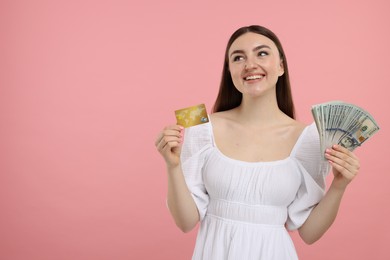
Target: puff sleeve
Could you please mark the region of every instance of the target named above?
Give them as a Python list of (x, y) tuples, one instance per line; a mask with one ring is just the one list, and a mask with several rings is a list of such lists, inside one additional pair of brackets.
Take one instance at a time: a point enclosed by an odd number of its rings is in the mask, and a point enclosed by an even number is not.
[(302, 226), (310, 214), (311, 210), (317, 205), (325, 194), (326, 182), (326, 177), (330, 170), (330, 166), (321, 153), (320, 146), (319, 135), (315, 124), (313, 123), (304, 130), (306, 131), (302, 137), (299, 144), (293, 152), (292, 157), (297, 161), (298, 167), (301, 173), (301, 184), (299, 188), (295, 199), (288, 207), (288, 217), (286, 225), (289, 230), (295, 230)]
[(201, 221), (206, 213), (209, 201), (209, 197), (203, 181), (203, 167), (206, 161), (207, 150), (210, 148), (212, 143), (210, 123), (206, 123), (188, 128), (185, 129), (183, 146), (181, 152), (181, 161), (182, 169), (185, 179), (187, 185), (197, 206), (200, 218)]

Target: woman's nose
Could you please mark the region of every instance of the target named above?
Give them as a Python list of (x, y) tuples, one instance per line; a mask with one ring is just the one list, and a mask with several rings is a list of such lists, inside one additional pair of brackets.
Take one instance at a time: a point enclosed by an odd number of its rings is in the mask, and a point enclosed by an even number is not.
[(248, 58), (245, 63), (245, 69), (251, 69), (256, 67), (257, 66), (256, 62), (255, 62), (251, 59)]

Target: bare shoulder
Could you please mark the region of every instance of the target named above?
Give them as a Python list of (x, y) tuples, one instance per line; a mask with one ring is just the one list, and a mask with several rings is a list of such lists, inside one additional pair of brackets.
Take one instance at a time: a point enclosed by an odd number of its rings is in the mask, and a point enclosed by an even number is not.
[(210, 115), (210, 119), (213, 131), (214, 137), (217, 143), (222, 144), (226, 142), (226, 140), (230, 140), (235, 137), (236, 133), (241, 131), (240, 130), (240, 126), (241, 127), (235, 119), (233, 114), (231, 110), (227, 110), (227, 111), (216, 112)]
[(297, 131), (298, 132), (302, 132), (307, 126), (307, 125), (301, 122), (294, 119), (293, 118), (291, 125), (291, 127)]
[(229, 113), (230, 115), (229, 111), (224, 111), (220, 112), (215, 112), (210, 115), (210, 118), (212, 122), (219, 122), (224, 120), (228, 118), (229, 118)]
[(286, 132), (287, 136), (288, 135), (293, 139), (294, 139), (298, 138), (303, 131), (307, 126), (307, 125), (301, 122), (291, 118), (287, 118), (285, 122), (285, 126), (281, 128)]
[(226, 111), (216, 112), (210, 115), (210, 119), (212, 123), (214, 130), (223, 130), (227, 128), (232, 127), (235, 123), (236, 125), (236, 121), (234, 118), (233, 114), (231, 110)]

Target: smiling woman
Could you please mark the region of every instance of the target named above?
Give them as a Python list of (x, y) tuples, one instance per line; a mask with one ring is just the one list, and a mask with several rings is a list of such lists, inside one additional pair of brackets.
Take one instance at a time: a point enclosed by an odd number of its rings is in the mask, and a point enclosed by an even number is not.
[[(238, 29), (231, 37), (226, 48), (224, 65), (219, 93), (209, 122), (185, 129), (184, 143), (182, 139), (184, 128), (178, 125), (167, 126), (160, 133), (155, 143), (158, 150), (165, 160), (167, 166), (168, 184), (168, 204), (170, 212), (178, 227), (185, 232), (192, 230), (199, 221), (201, 223), (193, 256), (193, 260), (236, 259), (261, 259), (265, 260), (290, 259), (299, 259), (287, 230), (299, 230), (300, 237), (308, 244), (314, 243), (328, 230), (336, 217), (345, 189), (359, 171), (359, 161), (353, 153), (341, 146), (330, 147), (325, 154), (327, 161), (322, 160), (318, 132), (314, 123), (308, 126), (295, 120), (286, 57), (277, 36), (266, 28), (259, 26), (249, 26)], [(335, 178), (325, 194), (325, 179), (331, 165)]]
[(243, 95), (247, 94), (254, 97), (263, 93), (270, 90), (271, 95), (279, 77), (284, 74), (283, 61), (275, 44), (268, 38), (259, 34), (250, 32), (243, 35), (235, 41), (233, 43), (230, 48), (229, 61), (229, 67), (233, 83), (239, 92), (240, 91)]
[[(252, 54), (259, 56), (257, 62), (265, 58), (269, 60), (267, 57), (270, 53), (277, 59), (274, 54), (279, 54), (280, 69), (282, 73), (277, 80), (276, 84), (278, 105), (280, 109), (290, 117), (294, 117), (294, 109), (291, 92), (288, 67), (285, 53), (279, 39), (273, 32), (262, 26), (250, 26), (238, 29), (231, 37), (226, 47), (224, 63), (222, 74), (222, 79), (220, 84), (220, 88), (218, 96), (214, 106), (214, 112), (228, 110), (238, 106), (242, 100), (242, 93), (237, 90), (233, 82), (234, 78), (232, 75), (229, 62), (235, 62), (239, 60), (245, 65), (245, 61), (244, 50), (233, 50), (229, 53), (232, 45), (239, 36), (248, 37), (252, 36), (253, 38), (257, 37), (261, 38), (257, 41), (258, 46), (253, 46)], [(233, 55), (237, 55), (237, 57), (232, 57)]]

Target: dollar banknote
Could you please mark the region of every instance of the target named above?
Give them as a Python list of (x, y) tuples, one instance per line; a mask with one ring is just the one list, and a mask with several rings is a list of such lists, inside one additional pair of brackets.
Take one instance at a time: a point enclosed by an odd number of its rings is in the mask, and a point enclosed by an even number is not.
[(319, 133), (321, 150), (324, 154), (326, 149), (335, 144), (341, 145), (351, 151), (362, 145), (367, 140), (375, 134), (380, 129), (374, 118), (364, 109), (358, 106), (340, 101), (332, 101), (325, 103), (319, 104), (312, 106), (312, 114)]

